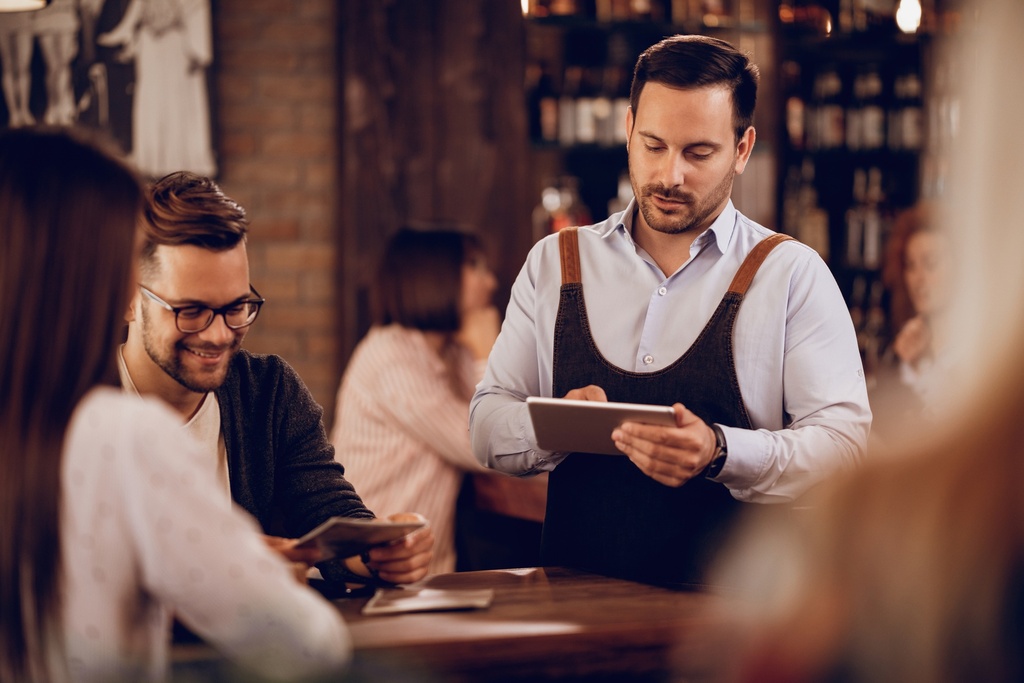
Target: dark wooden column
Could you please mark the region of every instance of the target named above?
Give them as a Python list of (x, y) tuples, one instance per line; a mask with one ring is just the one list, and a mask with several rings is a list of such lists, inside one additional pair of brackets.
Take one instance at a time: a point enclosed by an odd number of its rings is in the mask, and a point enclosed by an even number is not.
[(495, 269), (502, 283), (501, 306), (531, 244), (530, 213), (533, 202), (528, 186), (528, 136), (523, 86), (524, 66), (524, 30), (519, 0), (347, 0), (340, 4), (340, 160), (338, 248), (339, 353), (344, 364), (368, 324), (368, 297), (378, 254), (389, 235), (402, 224), (426, 221), (452, 221), (477, 230), (493, 249)]

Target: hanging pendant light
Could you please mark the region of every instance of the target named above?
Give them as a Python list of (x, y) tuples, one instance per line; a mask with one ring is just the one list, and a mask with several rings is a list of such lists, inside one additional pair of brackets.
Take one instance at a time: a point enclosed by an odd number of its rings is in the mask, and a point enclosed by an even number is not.
[(922, 17), (922, 8), (920, 0), (900, 0), (895, 16), (897, 24), (900, 30), (905, 33), (915, 33), (920, 26)]
[(49, 2), (49, 0), (0, 0), (0, 12), (13, 12), (37, 10), (44, 8)]

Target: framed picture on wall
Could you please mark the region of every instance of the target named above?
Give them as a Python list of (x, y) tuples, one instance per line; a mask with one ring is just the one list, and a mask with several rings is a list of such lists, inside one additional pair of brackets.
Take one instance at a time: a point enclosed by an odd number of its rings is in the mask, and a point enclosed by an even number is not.
[(208, 74), (213, 56), (210, 0), (50, 0), (45, 8), (33, 11), (0, 13), (0, 62), (3, 97), (0, 109), (0, 126), (17, 127), (41, 123), (57, 125), (77, 124), (105, 129), (122, 146), (138, 169), (153, 178), (184, 169), (213, 177), (217, 170), (211, 135)]

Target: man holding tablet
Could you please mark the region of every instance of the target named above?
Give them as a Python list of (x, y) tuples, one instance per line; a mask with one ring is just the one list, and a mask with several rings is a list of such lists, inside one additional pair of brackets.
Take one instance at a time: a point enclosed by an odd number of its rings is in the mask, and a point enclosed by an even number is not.
[[(734, 176), (744, 171), (755, 141), (753, 121), (758, 68), (727, 42), (703, 36), (673, 36), (648, 49), (637, 61), (625, 125), (630, 174), (635, 200), (600, 224), (562, 231), (535, 244), (514, 286), (503, 328), (471, 405), (471, 434), (477, 458), (492, 468), (520, 476), (551, 471), (542, 552), (544, 564), (572, 566), (657, 583), (680, 584), (702, 582), (707, 565), (742, 503), (790, 503), (836, 468), (853, 466), (863, 457), (871, 416), (853, 325), (832, 274), (814, 250), (756, 224), (738, 212), (730, 200)], [(615, 428), (611, 438), (624, 456), (541, 450), (524, 399), (531, 396), (674, 406), (675, 427), (629, 422)]]
[[(322, 410), (293, 369), (280, 356), (251, 354), (240, 346), (265, 301), (250, 283), (246, 241), (248, 222), (244, 209), (225, 195), (211, 179), (183, 171), (162, 178), (149, 188), (142, 228), (144, 239), (138, 270), (140, 280), (127, 312), (128, 336), (119, 353), (120, 382), (126, 391), (159, 396), (180, 414), (184, 427), (208, 453), (210, 466), (221, 482), (225, 503), (232, 500), (256, 518), (265, 532), (296, 538), (332, 517), (373, 518), (337, 463), (323, 426)], [(425, 577), (432, 553), (433, 535), (428, 526), (390, 545), (377, 547), (363, 555), (321, 565), (325, 579), (340, 581), (411, 583)], [(294, 548), (291, 540), (268, 538), (270, 545), (294, 561), (308, 560), (310, 552)]]

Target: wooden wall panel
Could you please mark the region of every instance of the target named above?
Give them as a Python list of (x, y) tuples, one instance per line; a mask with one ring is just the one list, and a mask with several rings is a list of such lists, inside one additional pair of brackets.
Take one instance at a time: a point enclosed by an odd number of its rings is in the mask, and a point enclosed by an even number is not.
[(341, 308), (339, 342), (343, 364), (366, 328), (368, 290), (381, 246), (395, 229), (406, 223), (450, 221), (478, 230), (495, 252), (495, 269), (502, 283), (501, 304), (531, 244), (530, 213), (534, 201), (528, 187), (528, 137), (523, 86), (524, 62), (524, 29), (518, 0), (346, 0), (339, 9), (340, 151), (338, 262), (338, 297)]

